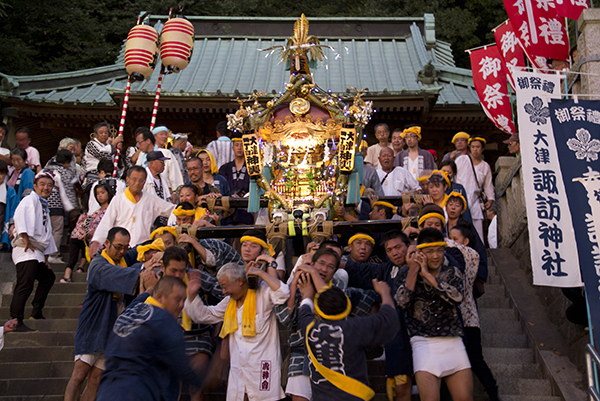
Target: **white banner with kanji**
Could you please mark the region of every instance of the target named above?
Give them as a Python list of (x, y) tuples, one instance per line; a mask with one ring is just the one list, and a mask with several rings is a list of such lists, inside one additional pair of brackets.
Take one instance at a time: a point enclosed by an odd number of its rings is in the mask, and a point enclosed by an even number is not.
[(522, 173), (527, 214), (533, 276), (534, 285), (561, 287), (576, 287), (582, 285), (577, 248), (569, 206), (550, 117), (549, 103), (550, 99), (561, 99), (561, 79), (559, 75), (529, 72), (516, 69), (512, 72), (516, 82), (517, 108), (522, 164)]
[(479, 97), (483, 110), (493, 123), (500, 129), (507, 133), (511, 134), (516, 132), (512, 118), (512, 110), (508, 94), (507, 75), (508, 71), (503, 61), (499, 50), (496, 45), (492, 45), (476, 50), (470, 51), (470, 55), (474, 85)]

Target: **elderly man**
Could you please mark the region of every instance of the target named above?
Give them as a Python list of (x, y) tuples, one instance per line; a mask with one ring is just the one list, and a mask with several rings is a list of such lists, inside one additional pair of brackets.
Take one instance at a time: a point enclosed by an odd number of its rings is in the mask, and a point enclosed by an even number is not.
[(437, 167), (432, 154), (425, 150), (419, 148), (419, 142), (422, 138), (421, 127), (414, 125), (408, 125), (403, 132), (403, 137), (408, 148), (408, 149), (399, 152), (395, 158), (394, 165), (397, 166), (401, 166), (408, 170), (415, 180), (421, 176), (421, 172), (425, 170), (435, 170)]
[(27, 163), (29, 167), (37, 174), (41, 169), (40, 155), (38, 150), (34, 147), (30, 146), (31, 138), (30, 130), (26, 127), (18, 127), (15, 133), (15, 137), (16, 147), (21, 148), (25, 150), (27, 154)]
[(156, 218), (160, 216), (168, 217), (176, 205), (165, 201), (152, 194), (143, 193), (142, 189), (146, 183), (147, 173), (145, 169), (139, 166), (133, 166), (128, 171), (126, 180), (129, 186), (123, 194), (119, 194), (114, 197), (94, 234), (90, 248), (90, 254), (94, 254), (99, 244), (105, 241), (110, 228), (117, 226), (127, 229), (131, 235), (130, 245), (134, 246), (150, 239), (151, 227)]
[(371, 164), (375, 168), (377, 168), (379, 164), (379, 154), (381, 150), (385, 148), (389, 148), (393, 150), (389, 142), (389, 135), (390, 133), (388, 125), (384, 123), (380, 123), (375, 126), (375, 135), (378, 140), (378, 143), (369, 147), (367, 153), (365, 160), (365, 162)]
[[(226, 264), (218, 271), (217, 278), (226, 298), (215, 306), (206, 306), (197, 294), (201, 286), (200, 280), (194, 279), (188, 283), (188, 297), (185, 304), (184, 310), (194, 322), (213, 324), (224, 322), (219, 337), (228, 339), (231, 362), (227, 392), (227, 400), (232, 401), (243, 401), (247, 395), (247, 400), (275, 401), (286, 397), (280, 385), (281, 371), (281, 360), (278, 331), (273, 306), (283, 304), (289, 298), (289, 288), (276, 278), (275, 270), (269, 267), (269, 272), (258, 268), (256, 262), (248, 262), (246, 270), (242, 265)], [(262, 280), (255, 289), (249, 288), (248, 278), (256, 276)]]
[(86, 175), (97, 175), (98, 173), (97, 169), (99, 161), (102, 159), (110, 159), (111, 161), (116, 151), (116, 146), (122, 142), (123, 142), (123, 136), (119, 135), (113, 139), (112, 143), (107, 143), (110, 135), (110, 125), (106, 122), (100, 122), (94, 126), (94, 138), (88, 142), (86, 146), (82, 163), (82, 167), (84, 168)]
[(138, 263), (130, 267), (125, 266), (123, 257), (129, 248), (130, 233), (122, 227), (114, 227), (109, 232), (105, 243), (106, 249), (90, 263), (87, 281), (87, 291), (82, 306), (75, 338), (75, 362), (71, 378), (67, 386), (64, 401), (76, 401), (84, 380), (88, 378), (87, 385), (82, 396), (82, 400), (94, 400), (97, 392), (101, 374), (105, 368), (105, 357), (104, 353), (109, 334), (117, 318), (119, 305), (124, 301), (122, 294), (133, 295), (137, 287), (138, 279), (148, 286), (154, 275), (151, 269), (161, 262), (157, 259), (152, 259), (144, 264)]
[(468, 133), (461, 131), (454, 135), (452, 142), (455, 146), (455, 151), (449, 152), (444, 155), (442, 162), (449, 161), (447, 160), (455, 161), (457, 157), (463, 155), (467, 155), (469, 152), (468, 145), (468, 141), (470, 137)]
[(190, 179), (190, 183), (197, 187), (201, 195), (208, 195), (211, 191), (211, 185), (204, 182), (203, 177), (203, 164), (202, 160), (197, 157), (191, 157), (187, 162), (187, 166), (188, 174)]
[(102, 376), (97, 401), (134, 400), (163, 401), (174, 401), (178, 400), (181, 380), (196, 387), (202, 387), (202, 381), (190, 367), (186, 356), (183, 336), (177, 321), (182, 310), (186, 294), (186, 285), (178, 277), (162, 277), (154, 288), (141, 295), (120, 315), (115, 324), (106, 349), (106, 370)]
[(136, 146), (137, 149), (133, 155), (131, 155), (131, 162), (138, 166), (147, 167), (147, 162), (146, 157), (148, 153), (154, 150), (156, 141), (155, 137), (149, 129), (145, 127), (138, 127), (135, 132)]
[(171, 195), (166, 177), (162, 174), (165, 170), (165, 162), (170, 159), (164, 155), (164, 149), (162, 150), (152, 151), (147, 154), (147, 165), (146, 169), (147, 175), (146, 183), (143, 190), (147, 193), (152, 194), (168, 202), (171, 202)]
[(507, 139), (502, 142), (508, 145), (508, 150), (511, 155), (519, 156), (520, 154), (520, 143), (518, 134), (511, 134), (511, 136)]
[(20, 202), (14, 213), (14, 220), (15, 224), (14, 233), (16, 239), (13, 243), (12, 258), (13, 262), (16, 266), (17, 280), (10, 308), (11, 317), (19, 320), (15, 331), (33, 331), (23, 323), (25, 304), (33, 290), (34, 282), (38, 281), (37, 289), (32, 302), (33, 308), (30, 316), (34, 319), (43, 319), (42, 311), (48, 294), (55, 281), (55, 275), (47, 261), (48, 255), (55, 253), (57, 249), (53, 238), (48, 204), (48, 200), (54, 187), (54, 179), (51, 173), (42, 172), (37, 174), (34, 181), (34, 191)]
[(231, 134), (227, 127), (227, 123), (223, 121), (218, 123), (216, 128), (217, 140), (212, 141), (205, 147), (214, 157), (217, 163), (217, 167), (220, 168), (225, 164), (234, 160), (234, 155), (232, 147), (232, 142), (230, 138)]
[(153, 150), (157, 151), (160, 150), (167, 159), (165, 162), (164, 176), (168, 184), (170, 191), (174, 192), (179, 186), (184, 184), (183, 175), (177, 161), (170, 150), (166, 149), (166, 145), (169, 137), (169, 129), (164, 126), (159, 126), (152, 130), (155, 140), (155, 145)]
[(379, 157), (379, 166), (377, 170), (378, 175), (385, 196), (400, 196), (406, 192), (420, 190), (420, 186), (414, 177), (404, 168), (400, 166), (394, 166), (394, 162), (393, 149), (385, 148), (381, 150)]
[(182, 174), (183, 180), (186, 183), (189, 179), (186, 168), (186, 160), (185, 151), (188, 144), (188, 135), (181, 133), (177, 133), (175, 134), (171, 134), (172, 141), (172, 145), (169, 149), (177, 163), (178, 166)]
[(394, 149), (394, 158), (398, 153), (403, 150), (405, 144), (402, 135), (403, 130), (399, 128), (396, 128), (392, 133), (392, 142), (391, 140), (393, 151)]

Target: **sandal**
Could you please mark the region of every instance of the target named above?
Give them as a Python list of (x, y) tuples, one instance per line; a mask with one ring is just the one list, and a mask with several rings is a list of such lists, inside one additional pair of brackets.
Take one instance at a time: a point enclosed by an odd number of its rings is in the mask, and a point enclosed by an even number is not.
[(60, 280), (60, 283), (71, 283), (72, 281), (72, 279), (64, 277)]
[(76, 273), (85, 273), (85, 270), (84, 269), (80, 267), (80, 269), (79, 267), (76, 271)]

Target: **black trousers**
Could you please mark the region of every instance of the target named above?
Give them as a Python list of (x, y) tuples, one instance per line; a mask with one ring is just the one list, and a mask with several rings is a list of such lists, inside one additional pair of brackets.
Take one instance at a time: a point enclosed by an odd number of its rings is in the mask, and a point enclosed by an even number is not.
[(70, 238), (69, 251), (69, 260), (65, 267), (73, 269), (80, 260), (80, 251), (81, 253), (81, 257), (85, 257), (85, 241), (73, 238)]
[(55, 274), (45, 263), (41, 263), (36, 260), (30, 260), (23, 262), (17, 263), (16, 267), (17, 275), (17, 280), (10, 308), (10, 314), (12, 318), (16, 318), (21, 322), (24, 317), (24, 311), (26, 302), (33, 290), (35, 279), (39, 282), (32, 302), (33, 308), (31, 316), (35, 316), (40, 313), (45, 303), (47, 296), (55, 281)]
[(498, 389), (496, 381), (490, 369), (484, 359), (482, 351), (481, 338), (481, 330), (477, 327), (464, 327), (465, 334), (464, 343), (471, 365), (472, 372), (474, 373), (483, 385), (491, 400), (497, 399), (498, 393)]

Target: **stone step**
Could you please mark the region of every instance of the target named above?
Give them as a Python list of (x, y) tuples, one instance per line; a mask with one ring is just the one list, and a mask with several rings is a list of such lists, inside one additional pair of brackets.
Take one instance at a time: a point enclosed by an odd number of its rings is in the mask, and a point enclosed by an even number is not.
[(519, 334), (523, 332), (522, 326), (521, 322), (517, 321), (506, 321), (498, 322), (491, 320), (484, 320), (480, 321), (482, 333), (491, 334), (503, 334), (510, 333)]
[(520, 379), (542, 379), (543, 375), (539, 365), (535, 363), (511, 364), (493, 363), (495, 364), (488, 364), (494, 375), (498, 379), (507, 379), (511, 378)]
[(488, 364), (530, 364), (535, 363), (535, 359), (533, 350), (528, 348), (483, 348), (483, 352), (484, 358)]
[(0, 379), (18, 379), (31, 378), (54, 377), (70, 377), (73, 369), (74, 361), (49, 361), (47, 362), (20, 362), (0, 363)]
[(480, 321), (490, 321), (498, 323), (506, 321), (517, 321), (517, 315), (515, 310), (511, 308), (483, 308), (479, 310), (479, 315)]
[(502, 398), (503, 401), (561, 401), (562, 399), (561, 397), (553, 396), (545, 396), (541, 395), (537, 396), (533, 395), (503, 395)]
[[(496, 377), (500, 395), (504, 400), (504, 395), (525, 396), (552, 396), (552, 388), (549, 380), (543, 379), (512, 378)], [(473, 389), (473, 394), (484, 394), (483, 387), (479, 381), (475, 379)]]
[(487, 293), (478, 299), (477, 298), (477, 303), (479, 310), (486, 308), (511, 308), (512, 306), (509, 298), (505, 297), (490, 297)]
[(0, 354), (0, 363), (17, 362), (33, 362), (56, 361), (74, 361), (74, 349), (73, 344), (69, 346), (30, 347), (19, 347), (13, 348), (5, 347)]
[[(46, 319), (77, 319), (81, 311), (81, 307), (77, 306), (70, 306), (66, 307), (62, 306), (45, 306), (42, 311), (43, 314)], [(5, 320), (10, 319), (10, 311), (9, 307), (0, 307), (0, 320)], [(27, 318), (31, 315), (32, 309), (31, 307), (26, 307), (24, 316)]]
[(60, 395), (64, 394), (65, 389), (70, 377), (53, 377), (51, 378), (25, 379), (8, 379), (0, 380), (0, 394), (7, 396), (15, 395), (19, 396), (28, 395), (37, 395), (41, 394), (46, 395)]
[(507, 296), (505, 288), (503, 284), (486, 284), (485, 287), (485, 293), (482, 297), (500, 298), (504, 298)]
[(5, 336), (5, 347), (33, 347), (40, 346), (38, 347), (53, 346), (73, 346), (75, 333), (74, 331), (66, 332), (47, 332), (37, 331), (39, 332), (19, 333), (10, 333)]
[(76, 319), (46, 319), (44, 320), (26, 320), (25, 323), (30, 328), (44, 332), (61, 332), (70, 331), (74, 332), (77, 328), (78, 320)]
[(59, 281), (63, 276), (57, 278), (57, 280), (51, 289), (51, 293), (70, 294), (79, 294), (84, 295), (87, 291), (87, 282), (60, 283)]
[(498, 333), (487, 333), (483, 332), (482, 335), (482, 345), (485, 349), (486, 347), (495, 348), (529, 348), (528, 339), (526, 335), (521, 333), (510, 334)]

